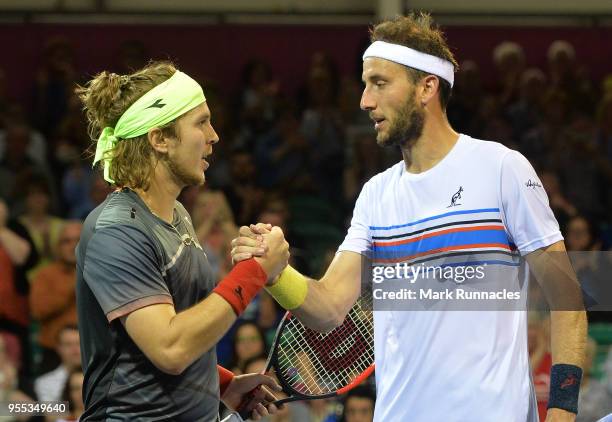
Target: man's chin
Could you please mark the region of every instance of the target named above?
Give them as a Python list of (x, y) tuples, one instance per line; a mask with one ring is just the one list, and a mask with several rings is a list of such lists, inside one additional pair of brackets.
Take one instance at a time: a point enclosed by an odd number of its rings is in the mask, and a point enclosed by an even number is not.
[(385, 133), (381, 132), (378, 132), (376, 135), (376, 141), (379, 146), (384, 146), (388, 138), (388, 137)]
[(201, 177), (195, 178), (193, 179), (191, 185), (196, 186), (201, 186), (205, 184), (206, 178), (204, 173), (203, 173), (199, 176)]
[(204, 185), (205, 181), (205, 176), (204, 174), (201, 174), (197, 175), (190, 175), (187, 177), (180, 178), (179, 180), (181, 180), (183, 188), (185, 187), (194, 186), (200, 186)]
[(377, 144), (378, 146), (385, 147), (393, 146), (394, 142), (388, 137), (390, 136), (384, 135), (379, 133), (376, 138)]

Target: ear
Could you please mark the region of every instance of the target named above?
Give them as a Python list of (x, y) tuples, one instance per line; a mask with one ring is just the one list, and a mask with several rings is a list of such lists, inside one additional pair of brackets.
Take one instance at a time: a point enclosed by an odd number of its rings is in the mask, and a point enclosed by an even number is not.
[(436, 97), (439, 89), (440, 82), (438, 77), (433, 75), (429, 75), (422, 79), (420, 88), (420, 102), (425, 106)]
[(152, 147), (154, 151), (159, 152), (157, 153), (167, 154), (169, 146), (169, 139), (164, 136), (162, 130), (156, 127), (149, 130), (147, 136), (148, 134), (148, 140)]

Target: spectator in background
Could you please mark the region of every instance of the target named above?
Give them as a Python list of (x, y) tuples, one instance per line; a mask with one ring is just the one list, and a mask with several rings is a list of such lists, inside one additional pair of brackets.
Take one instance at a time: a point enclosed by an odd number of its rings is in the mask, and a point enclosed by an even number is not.
[(206, 190), (202, 191), (197, 187), (192, 187), (197, 193), (191, 210), (189, 210), (197, 237), (207, 255), (213, 272), (219, 281), (231, 270), (232, 264), (229, 251), (231, 240), (235, 237), (238, 232), (238, 228), (234, 222), (234, 218), (225, 195), (222, 191), (212, 191)]
[(34, 271), (42, 266), (51, 262), (54, 258), (56, 249), (63, 220), (50, 214), (51, 202), (51, 197), (47, 182), (42, 179), (32, 179), (25, 188), (25, 211), (19, 218), (20, 223), (26, 228), (30, 236), (33, 240), (36, 250), (39, 256), (38, 264)]
[(535, 168), (555, 168), (556, 163), (555, 156), (565, 135), (567, 128), (567, 124), (571, 113), (569, 99), (565, 92), (557, 90), (550, 90), (544, 96), (542, 105), (543, 113), (542, 120), (532, 129), (525, 133), (518, 143), (521, 147), (521, 151), (530, 161)]
[(30, 292), (30, 301), (31, 315), (41, 323), (38, 341), (43, 350), (43, 358), (40, 364), (40, 372), (47, 372), (56, 367), (60, 364), (60, 359), (55, 350), (56, 340), (60, 331), (64, 326), (77, 324), (76, 300), (75, 292), (76, 276), (76, 263), (75, 248), (79, 241), (82, 225), (80, 221), (69, 221), (64, 224), (60, 232), (58, 244), (58, 257), (55, 261), (40, 268), (32, 281), (32, 286)]
[(566, 226), (564, 235), (567, 249), (570, 253), (572, 264), (582, 287), (585, 302), (590, 309), (587, 314), (590, 322), (610, 322), (612, 315), (609, 306), (603, 305), (610, 302), (609, 295), (610, 289), (609, 284), (612, 271), (612, 261), (608, 254), (598, 253), (601, 249), (602, 244), (597, 231), (592, 221), (582, 215), (576, 215), (569, 220)]
[(341, 406), (336, 399), (321, 399), (305, 402), (310, 416), (310, 422), (336, 422), (341, 412)]
[(520, 83), (520, 79), (525, 67), (525, 54), (522, 46), (514, 42), (508, 41), (504, 41), (496, 46), (493, 51), (493, 61), (497, 70), (497, 81), (498, 85), (497, 89), (498, 93), (497, 96), (502, 106), (506, 106), (516, 101), (519, 97)]
[(574, 47), (568, 42), (564, 40), (555, 40), (549, 47), (547, 51), (547, 57), (550, 75), (550, 81), (553, 87), (571, 94), (574, 88), (576, 82), (575, 77), (576, 55)]
[(554, 213), (559, 223), (560, 227), (565, 227), (570, 218), (576, 215), (578, 212), (576, 208), (565, 196), (562, 191), (558, 176), (553, 170), (541, 171), (540, 178), (545, 189), (548, 195), (550, 206)]
[(71, 371), (81, 366), (81, 358), (78, 327), (74, 325), (66, 325), (60, 330), (57, 337), (56, 350), (61, 360), (60, 365), (52, 371), (45, 374), (37, 378), (34, 383), (34, 387), (38, 401), (58, 401), (61, 397), (62, 392), (65, 384)]
[(603, 147), (605, 154), (611, 162), (612, 160), (612, 88), (609, 93), (608, 91), (598, 104), (596, 117), (598, 126), (597, 128), (598, 144)]
[(359, 126), (371, 126), (367, 113), (363, 112), (360, 108), (355, 105), (359, 103), (361, 97), (362, 87), (358, 78), (348, 77), (343, 77), (341, 81), (338, 96), (338, 108), (345, 127)]
[[(473, 136), (483, 139), (493, 139), (511, 147), (514, 141), (512, 129), (502, 112), (509, 105), (505, 102), (511, 100), (503, 98), (503, 94), (497, 95), (490, 95), (483, 90), (479, 67), (476, 63), (470, 60), (466, 60), (461, 65), (456, 75), (456, 84), (448, 106), (448, 119), (451, 124), (457, 124), (457, 130), (462, 133), (468, 133)], [(499, 46), (497, 59), (503, 61), (512, 61), (512, 46), (503, 44)], [(506, 70), (499, 69), (500, 75), (499, 77), (514, 80), (515, 76), (506, 76)], [(511, 75), (518, 70), (508, 69)], [(514, 87), (512, 87), (512, 102), (514, 100)], [(500, 90), (504, 89), (502, 85)]]
[(81, 366), (72, 370), (69, 375), (62, 391), (61, 400), (68, 403), (69, 414), (62, 419), (59, 419), (55, 422), (77, 422), (84, 411), (84, 407), (82, 391), (84, 376)]
[(250, 151), (253, 146), (254, 138), (263, 133), (267, 132), (272, 126), (276, 118), (276, 113), (278, 108), (277, 104), (280, 92), (280, 86), (277, 80), (275, 79), (270, 66), (266, 61), (259, 59), (251, 59), (244, 67), (242, 71), (242, 89), (239, 95), (238, 104), (240, 119), (241, 132), (238, 136), (237, 140), (239, 148), (246, 148)]
[(0, 67), (0, 128), (4, 128), (5, 121), (4, 116), (9, 106), (10, 102), (7, 92), (6, 87), (6, 74), (3, 68)]
[(271, 130), (259, 136), (254, 146), (254, 157), (257, 163), (259, 183), (263, 188), (272, 189), (290, 190), (298, 178), (303, 178), (307, 159), (306, 155), (308, 145), (306, 140), (299, 129), (299, 117), (292, 105), (288, 104), (279, 111), (278, 118)]
[(374, 406), (376, 398), (375, 394), (369, 386), (361, 385), (352, 390), (349, 391), (346, 397), (341, 422), (373, 422)]
[(235, 374), (239, 374), (242, 367), (244, 367), (246, 361), (254, 356), (265, 355), (266, 351), (264, 339), (264, 336), (261, 330), (254, 322), (245, 321), (238, 324), (234, 336), (233, 364), (230, 368)]
[(260, 354), (247, 359), (245, 361), (240, 369), (244, 373), (263, 373), (266, 367), (267, 361), (267, 356), (263, 354)]
[(231, 119), (233, 115), (229, 108), (228, 104), (223, 99), (219, 98), (214, 101), (213, 107), (215, 111), (214, 120), (215, 126), (215, 130), (222, 141), (215, 145), (215, 153), (208, 157), (210, 166), (207, 170), (207, 181), (206, 186), (210, 189), (226, 189), (231, 185), (231, 181), (229, 157), (234, 146), (239, 128)]
[(570, 43), (564, 40), (555, 40), (548, 48), (547, 54), (550, 76), (550, 81), (553, 88), (563, 91), (569, 96), (574, 107), (582, 112), (590, 114), (594, 111), (595, 97), (592, 85), (586, 68), (578, 63), (576, 59), (576, 51)]
[(9, 144), (21, 143), (27, 157), (34, 164), (47, 170), (47, 143), (45, 137), (38, 131), (30, 127), (27, 121), (22, 107), (17, 104), (11, 104), (5, 111), (3, 118), (3, 128), (0, 132), (0, 161), (4, 160), (6, 154), (8, 154), (8, 149), (16, 146)]
[(285, 235), (285, 238), (290, 238), (288, 225), (288, 222), (290, 215), (287, 203), (283, 198), (277, 195), (269, 195), (266, 200), (258, 217), (257, 221), (274, 226), (280, 227)]
[(56, 130), (50, 136), (52, 149), (50, 157), (55, 173), (61, 178), (67, 169), (82, 160), (82, 153), (90, 146), (86, 121), (82, 115), (82, 109), (80, 101), (77, 95), (73, 92), (68, 98), (66, 112), (62, 119), (58, 122)]
[(518, 149), (518, 142), (513, 137), (513, 129), (508, 122), (503, 113), (504, 105), (498, 97), (494, 96), (487, 96), (483, 101), (479, 114), (478, 119), (482, 124), (478, 131), (479, 135), (482, 139), (493, 139), (512, 149)]
[(592, 370), (597, 347), (597, 343), (593, 339), (589, 337), (587, 341), (584, 371), (580, 387), (580, 392), (578, 404), (579, 411), (575, 421), (578, 422), (590, 422), (595, 421), (607, 415), (612, 412), (612, 393), (605, 384), (592, 377)]
[(601, 244), (597, 236), (597, 233), (592, 223), (583, 215), (575, 215), (569, 219), (565, 228), (566, 247), (568, 251), (593, 251), (600, 250)]
[(550, 334), (549, 330), (550, 320), (547, 318), (542, 319), (540, 316), (533, 312), (529, 314), (528, 331), (528, 344), (529, 358), (533, 381), (536, 397), (539, 417), (542, 422), (546, 419), (547, 407), (549, 395), (550, 383), (550, 373), (552, 365), (552, 356), (550, 352)]
[(339, 83), (336, 67), (329, 57), (321, 53), (317, 53), (313, 56), (307, 82), (307, 105), (302, 116), (300, 131), (308, 143), (309, 161), (309, 171), (314, 182), (320, 193), (324, 198), (332, 200), (342, 196), (342, 176), (344, 165), (344, 124), (337, 102)]
[(514, 139), (519, 139), (529, 130), (535, 127), (542, 118), (542, 111), (543, 96), (545, 92), (547, 80), (543, 71), (537, 68), (528, 68), (520, 77), (519, 93), (519, 98), (505, 109), (505, 114), (513, 130), (513, 135)]
[(18, 338), (23, 359), (18, 364), (25, 375), (29, 375), (30, 369), (30, 354), (28, 325), (30, 321), (29, 310), (27, 298), (29, 289), (29, 285), (25, 273), (34, 266), (38, 258), (34, 245), (25, 228), (15, 220), (9, 220), (8, 209), (4, 201), (0, 197), (0, 330), (11, 333)]
[(45, 179), (47, 182), (47, 190), (52, 191), (52, 176), (46, 165), (38, 161), (40, 157), (35, 158), (30, 152), (31, 147), (38, 142), (32, 141), (30, 129), (27, 125), (9, 123), (6, 127), (4, 134), (4, 148), (2, 156), (0, 159), (0, 195), (8, 200), (12, 214), (16, 215), (23, 211), (24, 207), (22, 194), (25, 184), (30, 180), (36, 178)]
[(264, 192), (256, 185), (257, 175), (257, 171), (252, 154), (246, 150), (237, 150), (232, 153), (230, 160), (230, 168), (232, 183), (225, 192), (227, 199), (232, 210), (236, 222), (239, 226), (249, 224), (255, 220), (261, 208), (264, 197)]
[(604, 163), (597, 156), (597, 149), (594, 143), (595, 131), (591, 120), (586, 116), (580, 115), (573, 119), (561, 138), (557, 140), (557, 146), (555, 156), (555, 163), (557, 172), (560, 176), (568, 198), (572, 203), (577, 204), (580, 211), (590, 215), (597, 219), (607, 218), (609, 214), (605, 209), (605, 192), (611, 180), (607, 179)]
[(465, 60), (460, 65), (455, 77), (454, 91), (449, 101), (447, 112), (449, 121), (460, 133), (470, 133), (475, 135), (480, 132), (480, 128), (484, 123), (479, 117), (482, 104), (486, 97), (482, 84), (480, 69), (477, 63), (471, 60)]
[(65, 173), (62, 183), (62, 196), (64, 199), (68, 218), (83, 220), (95, 207), (104, 201), (112, 189), (108, 183), (104, 181), (100, 174), (95, 172), (86, 163), (78, 162)]
[(44, 62), (36, 77), (36, 84), (34, 93), (35, 101), (35, 115), (38, 119), (38, 128), (47, 136), (53, 134), (57, 126), (64, 116), (68, 108), (68, 102), (76, 82), (76, 72), (74, 68), (74, 54), (72, 45), (66, 38), (59, 37), (48, 40), (44, 53)]
[(263, 332), (266, 349), (269, 349), (272, 345), (277, 328), (284, 313), (282, 311), (280, 307), (274, 299), (264, 290), (258, 295), (258, 309), (256, 323)]
[[(5, 339), (0, 334), (0, 409), (5, 409), (5, 405), (9, 402), (14, 402), (33, 403), (34, 401), (31, 397), (19, 389), (16, 363), (10, 359), (7, 353)], [(28, 420), (29, 416), (26, 416), (14, 418), (19, 421), (23, 421)]]
[(394, 149), (382, 149), (378, 147), (375, 140), (376, 134), (371, 130), (371, 126), (366, 127), (355, 127), (347, 129), (347, 143), (346, 166), (344, 170), (344, 200), (349, 204), (353, 204), (357, 198), (360, 190), (364, 183), (389, 165), (394, 161), (396, 157), (391, 158), (389, 153), (395, 155)]
[(283, 231), (285, 237), (290, 244), (290, 264), (296, 268), (303, 269), (308, 268), (308, 258), (303, 250), (304, 240), (298, 236), (296, 236), (289, 223), (291, 215), (287, 201), (277, 194), (269, 194), (266, 198), (260, 213), (256, 221), (280, 227)]
[[(612, 181), (612, 89), (601, 99), (598, 105), (596, 117), (597, 123), (597, 127), (595, 135), (595, 143), (598, 150), (596, 155), (596, 159), (601, 162), (601, 169), (608, 181), (605, 193), (605, 203), (608, 210), (612, 209), (612, 183), (609, 182)], [(608, 215), (607, 222), (612, 224), (612, 220)]]

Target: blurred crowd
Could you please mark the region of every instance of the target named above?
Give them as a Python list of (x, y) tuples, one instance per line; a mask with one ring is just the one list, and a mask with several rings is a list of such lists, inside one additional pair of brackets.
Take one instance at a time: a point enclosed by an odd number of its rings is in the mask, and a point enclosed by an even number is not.
[[(287, 92), (267, 62), (253, 58), (242, 70), (242, 85), (223, 90), (212, 81), (204, 84), (212, 113), (212, 122), (221, 139), (215, 148), (205, 187), (187, 188), (179, 198), (189, 211), (201, 243), (219, 280), (231, 268), (230, 243), (241, 225), (260, 221), (282, 227), (290, 244), (292, 265), (304, 273), (317, 277), (326, 269), (344, 235), (354, 203), (364, 181), (402, 158), (397, 150), (377, 147), (372, 122), (358, 107), (362, 87), (359, 74), (340, 75), (333, 58), (323, 52), (312, 55), (306, 78), (297, 92)], [(75, 66), (73, 45), (65, 39), (53, 39), (46, 45), (44, 65), (37, 72), (30, 103), (19, 103), (6, 96), (6, 81), (0, 68), (0, 400), (62, 400), (71, 403), (64, 420), (76, 420), (82, 410), (79, 338), (75, 304), (75, 249), (84, 217), (112, 190), (91, 167), (90, 140), (78, 100), (73, 91), (87, 77)], [(575, 46), (559, 39), (546, 50), (548, 68), (531, 68), (520, 45), (504, 41), (490, 54), (497, 70), (496, 85), (483, 84), (478, 63), (466, 59), (461, 63), (447, 114), (454, 129), (476, 138), (498, 141), (525, 154), (539, 173), (570, 251), (606, 251), (612, 244), (612, 74), (603, 81), (591, 81), (588, 70), (576, 58)], [(237, 373), (261, 371), (282, 312), (274, 300), (263, 291), (218, 346), (219, 362)], [(612, 354), (607, 354), (612, 337), (609, 313), (590, 313), (599, 330), (597, 338), (589, 338), (589, 363), (582, 386), (579, 421), (589, 421), (612, 410)], [(292, 404), (268, 421), (372, 421), (375, 394), (372, 380), (345, 398)], [(529, 340), (536, 391), (541, 411), (545, 411), (551, 361), (547, 318), (534, 312), (530, 317)], [(124, 43), (119, 74), (144, 66), (149, 54), (140, 42)]]

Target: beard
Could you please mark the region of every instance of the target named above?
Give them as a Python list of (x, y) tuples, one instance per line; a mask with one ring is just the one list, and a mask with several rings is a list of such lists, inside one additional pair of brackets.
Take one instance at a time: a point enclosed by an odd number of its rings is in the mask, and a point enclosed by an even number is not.
[(392, 146), (396, 146), (405, 147), (413, 145), (422, 134), (424, 125), (424, 112), (414, 105), (415, 92), (413, 91), (404, 104), (398, 111), (395, 121), (390, 122), (389, 129), (386, 137), (383, 137), (385, 133), (380, 133), (376, 140), (378, 144), (385, 147)]
[(167, 167), (172, 177), (178, 185), (182, 187), (193, 186), (199, 186), (203, 185), (205, 179), (203, 174), (198, 174), (194, 172), (190, 172), (173, 157), (169, 156), (164, 156), (164, 163)]

